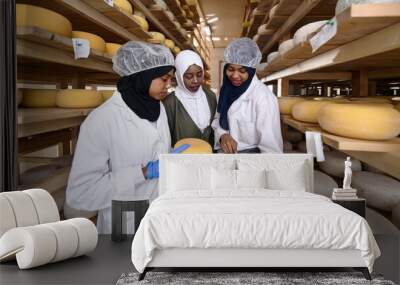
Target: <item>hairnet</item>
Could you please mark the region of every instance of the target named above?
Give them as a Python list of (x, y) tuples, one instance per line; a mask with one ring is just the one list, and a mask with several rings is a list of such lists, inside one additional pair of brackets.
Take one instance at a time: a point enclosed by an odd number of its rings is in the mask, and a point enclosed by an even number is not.
[(262, 55), (260, 50), (258, 46), (254, 41), (249, 38), (240, 38), (231, 42), (227, 47), (224, 52), (224, 59), (226, 63), (233, 64), (254, 68), (256, 68), (261, 61)]
[(166, 46), (159, 45), (136, 41), (129, 41), (120, 48), (117, 53), (113, 58), (113, 70), (121, 76), (126, 76), (146, 70), (157, 67), (166, 66), (174, 66), (174, 58), (170, 50)]

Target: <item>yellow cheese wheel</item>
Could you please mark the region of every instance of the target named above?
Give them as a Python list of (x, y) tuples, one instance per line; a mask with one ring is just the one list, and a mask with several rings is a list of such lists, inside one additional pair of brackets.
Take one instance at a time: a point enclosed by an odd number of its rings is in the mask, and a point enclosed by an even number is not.
[(177, 46), (176, 45), (173, 49), (173, 51), (176, 55), (177, 54), (182, 50)]
[(56, 95), (58, 91), (59, 90), (53, 89), (23, 89), (22, 91), (23, 93), (22, 106), (32, 108), (45, 108), (56, 107)]
[(110, 56), (114, 56), (117, 52), (118, 50), (122, 45), (114, 43), (106, 43), (106, 53)]
[(159, 44), (160, 44), (164, 43), (165, 39), (166, 39), (164, 35), (161, 33), (153, 31), (150, 31), (149, 34), (150, 34), (152, 38), (147, 41), (149, 42)]
[(57, 94), (56, 101), (57, 107), (68, 108), (93, 108), (98, 106), (103, 103), (103, 98), (101, 94), (95, 90), (75, 89), (64, 89), (66, 90), (60, 90)]
[(133, 9), (132, 6), (128, 0), (113, 0), (114, 6), (115, 6), (119, 8), (125, 12), (129, 14), (131, 14), (133, 13)]
[(211, 145), (207, 142), (203, 140), (195, 138), (187, 138), (185, 139), (180, 140), (175, 144), (174, 148), (176, 148), (184, 144), (188, 144), (192, 145), (189, 148), (182, 152), (182, 153), (187, 154), (208, 154), (212, 153), (212, 149)]
[(318, 115), (322, 107), (328, 104), (336, 104), (334, 103), (329, 101), (323, 100), (317, 100), (319, 101), (312, 100), (309, 100), (295, 104), (292, 108), (292, 116), (296, 119), (300, 121), (312, 123), (317, 123), (318, 121)]
[(324, 106), (320, 113), (319, 112), (318, 122), (323, 129), (331, 133), (342, 136), (352, 138), (370, 140), (381, 140), (392, 139), (400, 134), (400, 113), (393, 108), (378, 106), (371, 104), (330, 104), (325, 106)]
[(304, 98), (296, 97), (292, 97), (288, 96), (290, 97), (279, 97), (278, 100), (279, 105), (280, 113), (286, 115), (291, 115), (293, 106), (297, 103), (305, 101), (305, 99)]
[(20, 4), (16, 4), (16, 23), (17, 27), (29, 26), (43, 29), (53, 33), (67, 37), (71, 37), (72, 27), (71, 23), (68, 19), (61, 15), (50, 10), (43, 8), (30, 5)]
[(171, 40), (170, 39), (166, 39), (164, 42), (164, 45), (169, 48), (172, 49), (175, 47), (175, 43)]
[(106, 48), (106, 44), (104, 40), (100, 37), (94, 34), (80, 31), (72, 31), (72, 37), (75, 38), (80, 38), (89, 40), (90, 44), (90, 48), (104, 53)]
[(187, 5), (191, 6), (195, 6), (197, 3), (197, 1), (195, 0), (186, 0)]
[(113, 90), (102, 90), (98, 92), (102, 95), (103, 101), (107, 101), (108, 99), (112, 97), (115, 91)]
[(142, 28), (143, 30), (148, 31), (149, 27), (149, 25), (147, 21), (144, 17), (137, 15), (133, 15), (133, 17), (139, 24)]

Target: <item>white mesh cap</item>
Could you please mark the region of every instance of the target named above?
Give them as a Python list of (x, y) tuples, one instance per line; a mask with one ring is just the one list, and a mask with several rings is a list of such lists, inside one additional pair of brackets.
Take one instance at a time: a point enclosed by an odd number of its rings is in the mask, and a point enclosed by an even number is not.
[(224, 59), (226, 63), (235, 64), (239, 65), (253, 68), (257, 68), (257, 67), (261, 61), (262, 55), (260, 50), (258, 46), (254, 41), (249, 38), (240, 38), (231, 42), (227, 47), (224, 52)]
[(119, 49), (117, 53), (113, 58), (113, 70), (121, 76), (126, 76), (146, 70), (157, 67), (164, 66), (174, 66), (174, 58), (169, 48), (162, 45), (152, 44), (143, 42), (135, 41), (130, 41), (125, 44)]

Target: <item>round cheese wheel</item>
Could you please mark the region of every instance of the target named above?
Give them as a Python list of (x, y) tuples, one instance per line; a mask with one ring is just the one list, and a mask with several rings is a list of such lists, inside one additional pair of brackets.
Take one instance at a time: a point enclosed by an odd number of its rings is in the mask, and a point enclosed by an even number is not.
[(106, 44), (103, 38), (100, 37), (94, 34), (81, 31), (72, 31), (72, 38), (78, 38), (87, 39), (90, 43), (90, 48), (104, 53), (106, 48)]
[(385, 140), (397, 137), (400, 133), (400, 113), (393, 108), (384, 107), (371, 104), (330, 104), (323, 107), (318, 117), (318, 122), (322, 129), (334, 134), (341, 136), (358, 139), (373, 140)]
[(321, 101), (307, 100), (307, 101), (296, 103), (292, 108), (292, 116), (297, 120), (305, 122), (314, 123), (318, 123), (318, 117), (319, 113), (324, 106), (326, 105), (335, 104), (335, 103), (327, 101)]
[(337, 3), (335, 13), (338, 14), (350, 7), (351, 5), (356, 4), (362, 4), (377, 3), (381, 4), (386, 3), (400, 3), (400, 0), (339, 0)]
[(58, 91), (59, 90), (53, 89), (23, 89), (22, 92), (23, 93), (22, 106), (32, 108), (47, 108), (56, 107), (56, 95)]
[(181, 50), (179, 47), (175, 46), (173, 50), (175, 54), (178, 54)]
[(267, 62), (270, 63), (276, 59), (279, 55), (279, 52), (277, 51), (275, 52), (273, 52), (269, 54), (267, 58)]
[(39, 222), (37, 223), (42, 224), (47, 223), (56, 222), (60, 220), (58, 209), (56, 204), (50, 193), (45, 190), (41, 189), (30, 189), (22, 191), (29, 195), (33, 202), (38, 216)]
[(320, 171), (316, 170), (314, 170), (314, 193), (317, 194), (325, 196), (331, 198), (332, 194), (334, 188), (338, 188), (338, 184), (337, 183), (333, 178), (326, 174)]
[(112, 97), (115, 91), (113, 90), (103, 90), (98, 92), (102, 95), (103, 101), (107, 101), (108, 99)]
[(145, 18), (138, 15), (133, 15), (133, 17), (139, 24), (143, 30), (147, 31), (149, 30), (149, 26), (148, 22)]
[[(320, 169), (327, 174), (335, 177), (342, 178), (344, 177), (344, 163), (348, 155), (345, 154), (341, 152), (334, 150), (330, 151), (324, 151), (325, 161), (319, 162), (318, 163)], [(361, 171), (361, 163), (360, 161), (353, 158), (351, 159), (352, 163), (352, 170), (355, 171)]]
[(207, 142), (203, 140), (195, 138), (187, 138), (185, 139), (180, 140), (175, 144), (174, 148), (176, 148), (184, 144), (190, 144), (190, 147), (181, 153), (188, 154), (208, 154), (213, 153), (211, 145)]
[(280, 55), (282, 55), (286, 53), (286, 52), (290, 50), (294, 47), (294, 43), (293, 39), (291, 39), (286, 41), (285, 41), (281, 43), (279, 47), (279, 51)]
[(358, 190), (358, 195), (366, 199), (368, 204), (378, 209), (386, 211), (392, 211), (392, 209), (400, 203), (400, 182), (386, 175), (363, 171), (354, 172), (352, 176), (352, 182), (351, 186)]
[(36, 211), (35, 206), (30, 196), (22, 191), (13, 191), (9, 192), (2, 192), (2, 196), (6, 198), (10, 204), (13, 210), (15, 217), (17, 227), (23, 227), (35, 225), (39, 224), (39, 220)]
[(11, 205), (7, 198), (2, 195), (2, 193), (0, 193), (0, 214), (1, 218), (0, 229), (0, 237), (9, 230), (13, 228), (17, 227), (16, 219)]
[(296, 97), (292, 97), (288, 96), (290, 97), (278, 97), (278, 101), (279, 105), (280, 113), (286, 115), (291, 115), (293, 106), (298, 103), (301, 102), (305, 101), (305, 99), (304, 98)]
[(397, 206), (392, 209), (392, 220), (393, 224), (397, 226), (398, 229), (400, 229), (400, 202)]
[(131, 14), (133, 13), (133, 9), (132, 6), (128, 0), (113, 0), (114, 6), (115, 6), (119, 8), (125, 12), (129, 14)]
[(191, 6), (195, 6), (197, 3), (197, 1), (195, 0), (186, 0), (187, 5)]
[(117, 53), (118, 49), (122, 46), (121, 44), (111, 43), (106, 43), (106, 52), (109, 56), (113, 56)]
[(327, 21), (325, 20), (326, 21), (321, 21), (310, 23), (298, 29), (295, 33), (293, 37), (294, 43), (296, 44), (307, 41), (309, 36), (314, 33), (324, 25), (325, 25)]
[(99, 106), (103, 102), (103, 98), (101, 94), (94, 90), (76, 89), (67, 89), (65, 90), (60, 90), (57, 95), (56, 103), (58, 107), (67, 108), (93, 108)]
[(166, 39), (165, 36), (161, 33), (153, 31), (150, 31), (149, 33), (151, 37), (151, 39), (148, 39), (148, 43), (149, 42), (157, 44), (162, 44), (165, 40)]
[(76, 209), (69, 206), (65, 203), (64, 204), (63, 210), (64, 214), (64, 217), (67, 219), (82, 217), (83, 218), (87, 218), (89, 219), (97, 215), (97, 211), (89, 211)]
[(175, 43), (171, 40), (170, 39), (166, 39), (164, 42), (164, 45), (169, 48), (172, 49), (175, 47)]
[(35, 6), (22, 4), (16, 4), (16, 23), (17, 27), (22, 27), (26, 26), (35, 27), (46, 30), (52, 33), (67, 37), (71, 37), (72, 28), (72, 24), (68, 19), (61, 15), (50, 10), (43, 8)]

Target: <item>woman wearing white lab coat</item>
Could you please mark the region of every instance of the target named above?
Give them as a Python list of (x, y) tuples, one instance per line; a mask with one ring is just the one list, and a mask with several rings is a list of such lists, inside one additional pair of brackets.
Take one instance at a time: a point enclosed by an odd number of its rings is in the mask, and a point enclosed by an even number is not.
[(212, 124), (215, 136), (215, 148), (224, 153), (282, 153), (283, 147), (280, 123), (280, 117), (277, 99), (271, 91), (257, 78), (256, 69), (261, 60), (261, 53), (257, 45), (250, 38), (240, 38), (230, 43), (225, 50), (224, 55), (225, 64), (223, 74), (223, 84), (221, 88), (218, 101), (217, 114)]
[[(92, 112), (83, 123), (81, 127), (68, 184), (66, 195), (66, 203), (72, 207), (83, 210), (98, 211), (97, 227), (100, 234), (111, 234), (111, 200), (123, 200), (136, 201), (153, 199), (157, 194), (158, 172), (158, 158), (160, 153), (168, 153), (170, 149), (170, 134), (165, 110), (160, 101), (166, 96), (174, 70), (174, 61), (173, 56), (169, 50), (163, 46), (131, 41), (122, 46), (113, 60), (113, 69), (122, 76), (118, 82), (118, 89), (110, 99)], [(127, 233), (134, 233), (133, 213), (128, 213), (127, 222)]]

